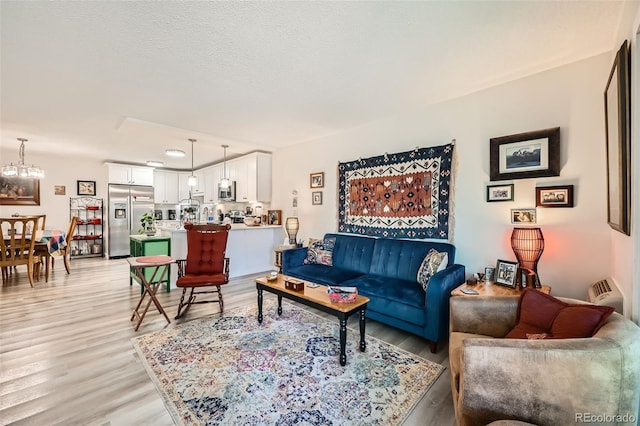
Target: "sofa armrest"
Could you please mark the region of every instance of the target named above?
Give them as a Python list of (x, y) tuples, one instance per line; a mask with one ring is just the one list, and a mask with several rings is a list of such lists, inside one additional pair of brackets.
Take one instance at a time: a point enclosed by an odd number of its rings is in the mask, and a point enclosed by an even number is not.
[[(598, 414), (637, 416), (638, 385), (629, 386), (627, 374), (637, 381), (638, 359), (630, 359), (630, 354), (617, 342), (604, 338), (532, 340), (514, 339), (484, 339), (466, 338), (462, 344), (462, 365), (457, 408), (463, 424), (485, 424), (498, 419), (515, 419), (537, 424), (576, 424), (579, 415)], [(623, 421), (615, 424), (628, 424)]]
[(498, 296), (494, 297), (474, 296), (455, 296), (450, 298), (450, 331), (484, 335), (494, 337), (503, 337), (516, 325), (516, 318), (519, 296)]
[(433, 343), (447, 338), (449, 329), (449, 300), (451, 291), (461, 284), (465, 281), (465, 269), (464, 265), (454, 264), (435, 274), (430, 278), (428, 287), (425, 295), (426, 319), (426, 334)]
[(287, 271), (293, 267), (302, 266), (305, 258), (306, 258), (308, 249), (305, 247), (301, 247), (299, 248), (295, 248), (283, 250), (282, 255), (282, 270), (284, 274), (287, 274)]

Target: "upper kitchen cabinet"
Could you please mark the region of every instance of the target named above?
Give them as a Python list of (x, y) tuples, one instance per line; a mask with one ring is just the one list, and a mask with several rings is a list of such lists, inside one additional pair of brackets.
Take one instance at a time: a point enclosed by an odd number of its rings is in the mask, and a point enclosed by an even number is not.
[(222, 178), (222, 170), (223, 166), (219, 164), (212, 166), (208, 167), (202, 170), (203, 171), (204, 187), (204, 203), (218, 203), (218, 184)]
[(154, 186), (154, 169), (150, 167), (133, 166), (129, 165), (113, 163), (106, 163), (108, 169), (109, 183), (120, 184)]
[(227, 176), (232, 180), (236, 180), (236, 202), (250, 202), (254, 201), (267, 202), (271, 202), (271, 175), (272, 171), (271, 162), (271, 154), (263, 153), (253, 153), (228, 162)]
[(154, 197), (155, 203), (174, 204), (179, 204), (179, 194), (178, 187), (179, 181), (177, 172), (154, 170)]
[(188, 187), (188, 179), (190, 175), (191, 177), (191, 172), (178, 172), (178, 186), (179, 198), (180, 200), (189, 198), (189, 190), (192, 196), (199, 195), (204, 195), (204, 172), (201, 170), (195, 170), (193, 174), (197, 178), (197, 183), (195, 187)]

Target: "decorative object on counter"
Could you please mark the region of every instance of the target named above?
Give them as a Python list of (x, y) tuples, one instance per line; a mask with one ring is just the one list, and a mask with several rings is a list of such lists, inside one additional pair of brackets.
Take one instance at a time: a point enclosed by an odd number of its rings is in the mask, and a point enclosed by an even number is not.
[(40, 205), (39, 180), (37, 179), (14, 177), (0, 177), (0, 205)]
[(484, 281), (485, 273), (483, 272), (477, 272), (475, 275), (476, 278), (480, 281)]
[(2, 167), (2, 177), (16, 177), (34, 179), (39, 179), (44, 177), (44, 170), (32, 164), (31, 166), (26, 166), (24, 162), (25, 153), (25, 143), (29, 139), (21, 138), (17, 138), (20, 143), (18, 154), (19, 154), (19, 161), (17, 165), (11, 163)]
[(94, 181), (88, 181), (78, 180), (77, 183), (77, 195), (86, 196), (95, 196), (96, 194), (96, 182)]
[(517, 179), (556, 176), (560, 176), (560, 127), (547, 129), (494, 138), (490, 138), (490, 180), (494, 181), (510, 179)]
[(625, 40), (616, 55), (605, 90), (605, 119), (607, 163), (607, 191), (608, 209), (607, 222), (611, 228), (630, 236), (631, 208), (631, 109), (630, 54)]
[(298, 244), (296, 239), (299, 228), (299, 221), (297, 217), (288, 217), (285, 223), (285, 227), (287, 234), (289, 238), (289, 244), (294, 245)]
[(323, 195), (322, 191), (315, 191), (313, 192), (312, 193), (312, 205), (322, 205), (322, 195)]
[(514, 201), (514, 184), (504, 184), (502, 185), (487, 185), (486, 202)]
[(518, 224), (536, 224), (536, 209), (511, 209), (511, 223)]
[(155, 235), (156, 231), (155, 224), (155, 219), (154, 214), (150, 212), (151, 213), (144, 213), (140, 220), (141, 227), (138, 231), (139, 234), (145, 234), (149, 236)]
[(561, 185), (563, 186), (558, 186), (536, 187), (536, 206), (543, 207), (574, 207), (573, 192), (573, 185)]
[(537, 273), (537, 267), (538, 261), (542, 254), (544, 249), (544, 239), (540, 228), (536, 227), (530, 228), (514, 227), (511, 237), (511, 245), (520, 267), (529, 269)]
[(245, 216), (244, 220), (243, 221), (245, 225), (250, 226), (259, 226), (261, 221), (260, 217), (249, 216)]
[(223, 176), (219, 184), (219, 188), (223, 189), (227, 189), (231, 186), (231, 182), (226, 176), (226, 151), (229, 146), (230, 145), (223, 144), (225, 145), (221, 145), (224, 151), (223, 173)]
[(280, 210), (268, 210), (268, 224), (271, 225), (281, 225), (282, 223), (282, 211)]
[(415, 239), (435, 239), (448, 240), (450, 236), (450, 224), (453, 218), (452, 206), (449, 201), (453, 189), (452, 168), (455, 146), (453, 142), (445, 145), (417, 149), (405, 152), (388, 154), (338, 164), (338, 232), (392, 238)]

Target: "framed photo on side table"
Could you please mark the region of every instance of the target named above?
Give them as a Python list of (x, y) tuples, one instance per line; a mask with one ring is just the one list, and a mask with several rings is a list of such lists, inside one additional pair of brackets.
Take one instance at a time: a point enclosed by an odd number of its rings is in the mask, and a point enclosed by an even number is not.
[(96, 182), (94, 181), (84, 181), (78, 180), (77, 183), (77, 195), (94, 196), (96, 195)]
[(509, 287), (514, 288), (516, 287), (518, 267), (518, 263), (504, 260), (498, 260), (495, 271), (494, 282), (497, 284)]
[(560, 127), (546, 129), (490, 139), (490, 181), (556, 176), (560, 176)]

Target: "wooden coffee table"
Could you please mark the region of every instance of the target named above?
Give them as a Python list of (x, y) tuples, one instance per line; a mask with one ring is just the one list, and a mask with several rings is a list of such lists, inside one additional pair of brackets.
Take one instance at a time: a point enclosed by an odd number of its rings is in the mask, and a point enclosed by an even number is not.
[[(332, 303), (327, 294), (327, 287), (281, 274), (279, 274), (277, 279), (269, 282), (266, 277), (256, 278), (256, 283), (258, 303), (258, 322), (261, 323), (263, 319), (262, 309), (263, 301), (263, 291), (267, 291), (277, 295), (278, 303), (277, 314), (282, 315), (282, 297), (296, 301), (305, 305), (336, 316), (340, 322), (340, 355), (339, 359), (342, 366), (346, 365), (346, 346), (347, 320), (349, 316), (355, 313), (359, 313), (360, 344), (359, 348), (362, 353), (366, 350), (365, 333), (365, 316), (367, 305), (370, 299), (364, 296), (358, 295), (354, 303)], [(285, 288), (285, 279), (290, 278), (304, 282), (304, 288), (300, 291), (296, 291)], [(315, 288), (309, 287), (317, 285)]]

